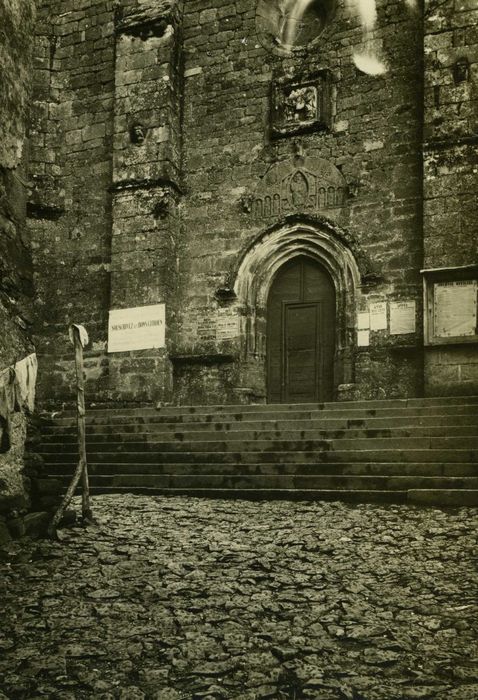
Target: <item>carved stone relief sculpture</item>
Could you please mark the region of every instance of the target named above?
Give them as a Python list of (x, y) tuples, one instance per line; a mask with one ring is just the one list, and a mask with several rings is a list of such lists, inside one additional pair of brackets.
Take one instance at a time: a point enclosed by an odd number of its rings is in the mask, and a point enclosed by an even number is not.
[(304, 82), (300, 80), (292, 81), (278, 80), (273, 84), (271, 118), (271, 131), (273, 136), (285, 136), (305, 131), (324, 129), (330, 128), (331, 112), (331, 101), (330, 76), (327, 71), (323, 71), (313, 79)]
[(317, 90), (316, 86), (306, 86), (308, 87), (298, 88), (293, 90), (287, 95), (285, 95), (283, 104), (284, 108), (284, 114), (288, 122), (300, 122), (304, 123), (316, 120), (317, 116)]
[(307, 213), (329, 213), (344, 205), (348, 192), (347, 184), (341, 172), (331, 163), (325, 159), (309, 157), (294, 158), (272, 165), (261, 180), (253, 193), (248, 196), (248, 208), (246, 212), (250, 212), (254, 219), (282, 218), (287, 215), (300, 212)]
[(130, 138), (132, 143), (137, 145), (141, 145), (144, 141), (146, 136), (146, 130), (144, 126), (140, 123), (136, 123), (131, 126), (130, 131)]

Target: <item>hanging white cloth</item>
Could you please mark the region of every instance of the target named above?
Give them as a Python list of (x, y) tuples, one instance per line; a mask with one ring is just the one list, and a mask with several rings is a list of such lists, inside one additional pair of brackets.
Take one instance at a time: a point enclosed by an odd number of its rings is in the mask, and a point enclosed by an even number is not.
[(77, 324), (71, 324), (69, 328), (69, 337), (72, 344), (74, 344), (74, 328), (78, 329), (80, 341), (83, 348), (89, 343), (89, 338), (88, 334), (86, 330), (83, 325)]
[(38, 365), (36, 354), (32, 353), (20, 361), (15, 364), (15, 397), (16, 403), (21, 410), (25, 408), (30, 412), (34, 411), (35, 393)]

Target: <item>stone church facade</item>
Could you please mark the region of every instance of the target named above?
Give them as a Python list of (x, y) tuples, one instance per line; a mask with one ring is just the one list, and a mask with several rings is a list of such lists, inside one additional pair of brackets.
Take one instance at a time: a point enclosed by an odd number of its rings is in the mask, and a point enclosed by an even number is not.
[[(88, 400), (98, 402), (232, 403), (316, 401), (478, 393), (477, 313), (478, 247), (478, 9), (474, 0), (426, 1), (414, 8), (402, 0), (378, 0), (374, 29), (365, 32), (352, 2), (317, 0), (285, 27), (283, 2), (276, 0), (156, 0), (59, 0), (39, 3), (34, 45), (32, 101), (28, 141), (29, 199), (27, 209), (35, 294), (33, 334), (39, 361), (38, 395), (42, 401), (58, 403), (71, 397), (74, 370), (67, 330), (69, 322), (84, 324), (92, 340), (85, 353)], [(165, 346), (112, 351), (111, 313), (129, 309), (131, 317), (159, 304), (165, 313)], [(365, 73), (356, 57), (374, 55), (386, 69), (378, 74)]]

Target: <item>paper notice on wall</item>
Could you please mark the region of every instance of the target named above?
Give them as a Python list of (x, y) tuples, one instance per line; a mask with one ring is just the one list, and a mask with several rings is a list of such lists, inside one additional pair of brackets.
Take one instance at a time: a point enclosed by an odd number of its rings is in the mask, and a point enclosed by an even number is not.
[(370, 345), (370, 333), (368, 329), (364, 330), (358, 330), (357, 335), (357, 343), (358, 347), (366, 347)]
[(165, 347), (165, 304), (160, 304), (124, 309), (109, 310), (108, 336), (108, 353)]
[(216, 325), (216, 337), (218, 341), (222, 341), (236, 338), (240, 334), (239, 327), (239, 318), (236, 314), (235, 316), (224, 316), (217, 318)]
[(390, 334), (394, 335), (414, 333), (416, 329), (416, 305), (415, 301), (402, 301), (398, 302), (390, 302)]
[(213, 320), (207, 318), (198, 323), (197, 330), (196, 329), (197, 339), (201, 342), (216, 342), (216, 329)]
[(359, 312), (357, 316), (357, 326), (358, 330), (368, 330), (370, 327), (370, 319), (369, 312)]
[(438, 337), (447, 337), (470, 336), (477, 334), (477, 280), (465, 280), (454, 282), (435, 283), (434, 288), (434, 335)]
[(387, 302), (385, 301), (371, 302), (369, 306), (370, 328), (371, 331), (387, 330), (388, 325), (387, 322)]

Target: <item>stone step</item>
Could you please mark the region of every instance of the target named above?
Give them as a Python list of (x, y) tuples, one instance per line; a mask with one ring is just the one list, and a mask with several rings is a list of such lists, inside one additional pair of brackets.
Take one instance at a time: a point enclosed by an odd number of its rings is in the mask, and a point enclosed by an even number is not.
[[(290, 440), (277, 438), (268, 440), (258, 439), (245, 440), (232, 438), (204, 441), (182, 441), (132, 440), (125, 442), (112, 441), (87, 443), (87, 452), (94, 454), (110, 453), (119, 454), (126, 452), (150, 453), (175, 452), (193, 454), (207, 452), (237, 452), (246, 453), (259, 451), (268, 452), (282, 451), (313, 452), (334, 452), (352, 450), (417, 450), (432, 449), (439, 450), (462, 449), (478, 450), (478, 436), (470, 437), (457, 436), (459, 437), (400, 437), (380, 438), (372, 437), (351, 439), (347, 438), (330, 440), (320, 439), (302, 439)], [(51, 442), (43, 445), (39, 451), (51, 460), (51, 456), (78, 452), (76, 442)]]
[[(315, 404), (308, 408), (306, 404), (294, 405), (286, 414), (283, 410), (269, 404), (258, 410), (243, 411), (241, 407), (229, 407), (233, 410), (221, 412), (211, 412), (204, 409), (208, 407), (197, 407), (196, 413), (163, 413), (164, 409), (145, 409), (142, 413), (134, 412), (126, 413), (113, 410), (95, 413), (86, 413), (86, 423), (92, 425), (140, 422), (174, 423), (191, 422), (231, 422), (247, 420), (276, 420), (285, 416), (289, 419), (303, 420), (318, 419), (364, 419), (376, 417), (385, 418), (407, 418), (425, 416), (446, 416), (477, 415), (478, 407), (476, 403), (457, 405), (445, 405), (375, 408), (345, 408), (330, 410), (319, 409)], [(54, 413), (41, 415), (45, 422), (50, 421), (56, 425), (71, 425), (75, 423), (76, 417), (74, 413), (57, 415)]]
[[(87, 452), (92, 492), (115, 492), (185, 494), (200, 496), (246, 498), (316, 498), (358, 501), (381, 500), (396, 502), (416, 499), (440, 501), (439, 494), (457, 494), (447, 498), (457, 504), (472, 500), (478, 491), (478, 397), (454, 398), (450, 400), (444, 398), (298, 405), (214, 406), (119, 409), (92, 409), (87, 416)], [(44, 421), (44, 440), (42, 449), (47, 471), (67, 485), (77, 464), (76, 415), (71, 412)]]
[(367, 475), (363, 476), (341, 475), (323, 475), (243, 474), (230, 475), (222, 474), (185, 474), (181, 475), (163, 474), (120, 474), (110, 475), (90, 474), (90, 485), (93, 487), (97, 485), (169, 488), (221, 488), (234, 489), (238, 488), (295, 489), (305, 490), (309, 489), (328, 490), (340, 489), (351, 490), (402, 490), (426, 488), (433, 489), (478, 489), (478, 477), (449, 477), (387, 476)]
[[(132, 474), (226, 474), (230, 475), (278, 474), (335, 475), (430, 476), (472, 477), (478, 476), (478, 469), (475, 464), (465, 463), (424, 462), (420, 463), (381, 462), (333, 463), (312, 462), (308, 463), (252, 463), (248, 464), (220, 463), (191, 464), (174, 462), (161, 464), (151, 463), (102, 463), (88, 462), (88, 468), (91, 475)], [(50, 476), (72, 476), (76, 462), (50, 463), (48, 468)]]
[[(187, 433), (228, 432), (247, 430), (254, 431), (279, 431), (310, 430), (328, 432), (351, 430), (376, 431), (429, 428), (434, 431), (453, 432), (466, 428), (467, 433), (474, 431), (478, 435), (478, 411), (474, 414), (459, 416), (454, 415), (444, 416), (416, 416), (397, 418), (337, 419), (300, 419), (256, 421), (239, 421), (208, 423), (193, 422), (185, 423), (159, 423), (154, 421), (113, 424), (106, 423), (94, 424), (87, 424), (87, 435), (147, 434), (173, 435), (177, 432)], [(41, 431), (47, 440), (52, 436), (77, 436), (76, 420), (68, 425), (44, 425)]]
[(256, 488), (248, 489), (168, 488), (136, 486), (111, 486), (97, 485), (92, 488), (92, 494), (109, 493), (124, 493), (152, 495), (185, 496), (200, 498), (257, 500), (269, 500), (336, 501), (356, 503), (372, 503), (376, 502), (389, 503), (409, 503), (413, 505), (451, 507), (465, 506), (472, 507), (478, 506), (478, 489), (410, 489), (406, 491), (359, 489), (350, 490), (340, 489), (325, 490), (305, 489), (260, 489)]
[(463, 489), (453, 490), (455, 489), (410, 489), (407, 493), (407, 501), (413, 504), (428, 506), (463, 506), (474, 507), (478, 506), (478, 490), (474, 489), (467, 490)]
[[(360, 429), (331, 430), (298, 428), (294, 430), (268, 427), (268, 429), (202, 430), (191, 430), (187, 431), (177, 430), (160, 431), (144, 430), (132, 432), (87, 432), (87, 442), (92, 445), (101, 444), (142, 442), (149, 443), (166, 441), (187, 442), (196, 442), (240, 440), (244, 441), (259, 440), (324, 440), (394, 438), (416, 438), (423, 437), (440, 438), (444, 437), (444, 432), (449, 437), (478, 437), (478, 424), (469, 426), (457, 425), (449, 425), (445, 432), (443, 426), (410, 426), (406, 428)], [(44, 436), (44, 445), (65, 444), (76, 444), (77, 438), (76, 429), (64, 434), (51, 433)]]
[[(354, 503), (405, 503), (407, 499), (407, 491), (340, 490), (334, 490), (326, 491), (322, 490), (274, 489), (214, 489), (200, 488), (194, 489), (174, 488), (124, 487), (97, 487), (91, 492), (99, 494), (104, 493), (116, 493), (141, 494), (154, 496), (158, 495), (175, 496), (187, 496), (199, 498), (224, 499), (262, 500), (267, 501), (273, 500), (304, 501), (338, 501)], [(464, 494), (469, 493), (464, 490)]]
[(366, 489), (354, 490), (336, 490), (264, 489), (215, 489), (199, 488), (195, 489), (173, 488), (168, 489), (143, 487), (96, 486), (91, 492), (96, 493), (125, 493), (150, 495), (185, 496), (200, 498), (223, 499), (236, 499), (262, 501), (278, 500), (297, 501), (336, 501), (352, 503), (409, 503), (413, 505), (449, 507), (457, 507), (461, 506), (474, 507), (478, 506), (478, 490), (460, 489), (456, 490), (440, 489), (412, 489), (405, 491), (383, 491)]
[[(222, 413), (226, 414), (232, 412), (258, 412), (271, 410), (283, 412), (300, 409), (305, 410), (318, 410), (329, 411), (381, 409), (417, 407), (433, 407), (439, 405), (450, 406), (457, 405), (478, 404), (478, 396), (454, 396), (450, 397), (437, 397), (394, 399), (344, 401), (340, 402), (319, 402), (295, 404), (282, 403), (278, 404), (252, 404), (242, 405), (224, 404), (195, 406), (178, 406), (174, 405), (157, 407), (151, 406), (128, 407), (94, 406), (88, 406), (88, 414), (103, 415), (108, 415), (113, 411), (127, 415), (147, 415), (158, 413), (163, 415), (174, 414)], [(63, 411), (64, 416), (75, 415), (75, 409), (70, 408)]]
[[(478, 460), (478, 450), (468, 449), (398, 449), (363, 449), (311, 451), (296, 450), (264, 451), (251, 450), (247, 452), (219, 451), (198, 451), (194, 452), (170, 451), (153, 452), (149, 451), (136, 452), (118, 451), (89, 452), (88, 458), (91, 463), (140, 463), (161, 464), (177, 462), (189, 464), (219, 463), (230, 464), (270, 463), (274, 462), (278, 464), (303, 462), (308, 463), (325, 462), (455, 462), (476, 464)], [(74, 463), (78, 460), (75, 452), (44, 452), (46, 464), (57, 462)]]

